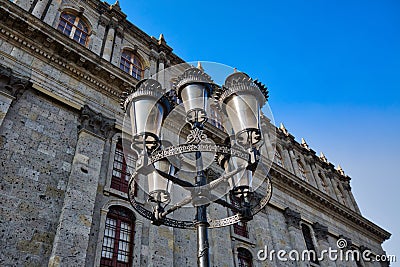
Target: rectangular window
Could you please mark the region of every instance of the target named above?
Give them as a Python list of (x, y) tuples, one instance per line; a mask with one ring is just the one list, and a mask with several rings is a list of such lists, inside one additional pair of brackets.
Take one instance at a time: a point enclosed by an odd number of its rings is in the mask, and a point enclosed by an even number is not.
[(132, 216), (130, 212), (126, 212), (124, 208), (111, 208), (106, 218), (103, 242), (101, 255), (100, 266), (103, 267), (127, 267), (131, 266), (133, 245), (133, 222), (129, 221)]
[[(233, 224), (234, 233), (237, 235), (247, 238), (249, 237), (248, 229), (247, 227), (247, 223), (245, 222), (240, 222)], [(236, 201), (235, 200), (235, 199), (231, 197), (231, 202), (235, 207), (240, 208), (240, 204)]]
[(116, 146), (114, 158), (112, 174), (111, 183), (111, 188), (112, 188), (125, 193), (128, 193), (128, 185), (131, 173), (129, 173), (133, 170), (134, 162), (134, 158), (128, 155), (126, 158), (124, 155), (122, 145), (122, 141), (119, 141)]
[(248, 238), (249, 236), (248, 234), (247, 223), (243, 222), (239, 222), (233, 225), (234, 229), (234, 233), (240, 236)]

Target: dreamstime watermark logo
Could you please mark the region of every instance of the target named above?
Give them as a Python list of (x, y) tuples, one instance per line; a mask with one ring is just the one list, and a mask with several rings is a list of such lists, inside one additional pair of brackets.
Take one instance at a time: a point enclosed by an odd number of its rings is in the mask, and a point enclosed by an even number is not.
[(276, 258), (279, 261), (308, 261), (315, 262), (327, 260), (332, 261), (360, 261), (361, 259), (365, 262), (379, 261), (382, 262), (388, 261), (391, 262), (396, 262), (396, 255), (375, 255), (368, 249), (361, 252), (355, 249), (348, 249), (348, 244), (347, 239), (341, 238), (337, 240), (336, 245), (338, 249), (333, 249), (330, 247), (324, 250), (321, 250), (319, 254), (314, 250), (302, 250), (304, 251), (292, 250), (288, 251), (284, 250), (272, 250), (268, 251), (268, 247), (266, 246), (262, 249), (258, 251), (257, 256), (258, 260), (263, 261), (267, 260), (272, 261)]

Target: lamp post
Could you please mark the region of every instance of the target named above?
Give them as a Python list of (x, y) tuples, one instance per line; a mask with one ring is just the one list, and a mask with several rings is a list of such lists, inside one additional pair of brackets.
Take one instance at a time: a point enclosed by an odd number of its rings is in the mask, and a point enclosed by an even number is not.
[[(177, 105), (157, 80), (151, 79), (142, 80), (124, 97), (123, 108), (130, 119), (132, 147), (138, 155), (135, 173), (131, 177), (128, 194), (131, 204), (138, 213), (152, 221), (153, 225), (165, 225), (179, 228), (197, 229), (198, 267), (210, 267), (209, 254), (208, 229), (230, 225), (242, 221), (248, 221), (267, 204), (271, 196), (271, 184), (267, 175), (263, 178), (266, 185), (264, 195), (259, 199), (255, 199), (252, 187), (253, 175), (259, 163), (260, 154), (259, 149), (262, 139), (260, 117), (260, 110), (267, 100), (267, 88), (240, 71), (227, 76), (223, 86), (218, 86), (202, 68), (189, 67), (175, 79), (174, 91), (183, 106), (185, 114), (181, 124), (188, 124), (190, 131), (184, 143), (176, 145), (167, 144), (160, 131), (167, 116)], [(211, 143), (205, 128), (209, 116), (210, 102), (213, 98), (218, 104), (220, 110), (227, 115), (227, 126), (231, 127), (231, 131), (226, 133), (226, 142), (221, 144)], [(195, 170), (192, 182), (180, 178), (177, 174), (179, 160), (170, 160), (187, 152), (195, 156)], [(224, 169), (224, 174), (212, 181), (207, 182), (203, 157), (204, 152), (213, 152), (220, 167)], [(224, 219), (208, 220), (207, 215), (207, 206), (213, 202), (233, 210), (236, 214)], [(137, 200), (134, 193), (139, 174), (147, 176), (148, 192), (147, 204), (151, 203), (152, 209), (147, 208), (146, 204)], [(168, 215), (190, 203), (196, 208), (195, 219), (183, 220), (173, 219)], [(189, 192), (188, 197), (171, 206), (171, 184), (184, 188)], [(239, 205), (234, 205), (215, 194), (215, 190), (220, 189), (223, 184), (229, 184), (229, 194)]]

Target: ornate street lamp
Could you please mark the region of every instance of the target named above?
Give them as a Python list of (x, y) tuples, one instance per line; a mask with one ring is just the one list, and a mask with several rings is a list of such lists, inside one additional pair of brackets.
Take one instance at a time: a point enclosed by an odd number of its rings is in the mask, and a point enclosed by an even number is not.
[[(262, 139), (260, 119), (260, 110), (267, 100), (267, 89), (244, 73), (236, 72), (226, 78), (224, 85), (220, 87), (200, 68), (191, 67), (186, 69), (177, 77), (174, 89), (185, 110), (185, 118), (182, 124), (189, 123), (190, 131), (186, 137), (186, 142), (176, 145), (165, 145), (168, 141), (162, 140), (160, 131), (164, 122), (170, 111), (177, 107), (169, 97), (172, 93), (164, 91), (156, 80), (150, 79), (140, 81), (132, 91), (128, 92), (123, 104), (124, 110), (130, 118), (132, 147), (138, 155), (135, 173), (131, 177), (128, 196), (132, 205), (138, 213), (152, 221), (156, 225), (165, 225), (179, 228), (196, 229), (198, 240), (198, 266), (205, 267), (210, 265), (209, 259), (208, 228), (222, 227), (242, 221), (248, 221), (267, 204), (271, 196), (271, 184), (267, 174), (262, 181), (266, 184), (264, 197), (255, 199), (252, 187), (253, 176), (259, 163), (259, 149)], [(208, 138), (205, 125), (208, 119), (211, 96), (228, 118), (225, 128), (233, 128), (225, 132), (226, 136), (233, 134), (221, 145)], [(192, 183), (180, 177), (176, 172), (179, 167), (176, 158), (185, 153), (194, 155), (196, 167)], [(225, 172), (220, 177), (207, 182), (203, 160), (203, 153), (216, 153), (216, 160)], [(147, 176), (148, 192), (148, 201), (154, 208), (148, 209), (146, 204), (137, 200), (134, 193), (135, 182), (138, 182), (139, 174)], [(211, 203), (216, 203), (232, 210), (236, 215), (221, 219), (207, 220), (207, 206)], [(168, 217), (175, 211), (190, 203), (196, 208), (195, 218), (188, 220), (178, 220)], [(189, 192), (188, 196), (174, 205), (170, 205), (172, 184)], [(234, 205), (215, 193), (229, 183), (229, 195), (238, 205)]]

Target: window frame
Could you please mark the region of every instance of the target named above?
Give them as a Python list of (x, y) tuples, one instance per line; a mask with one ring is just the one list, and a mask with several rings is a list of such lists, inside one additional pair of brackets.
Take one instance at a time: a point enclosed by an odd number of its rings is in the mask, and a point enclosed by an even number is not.
[[(64, 11), (59, 15), (59, 20), (57, 26), (57, 30), (59, 31), (66, 36), (78, 43), (86, 47), (87, 47), (89, 40), (90, 32), (91, 34), (89, 23), (81, 16), (69, 11)], [(73, 23), (63, 16), (64, 15), (69, 15), (75, 17), (75, 18)], [(67, 25), (70, 25), (71, 28), (69, 34), (66, 34), (66, 30), (65, 30)], [(75, 39), (75, 35), (78, 29), (79, 33), (80, 31), (79, 39), (77, 40)], [(77, 26), (81, 23), (86, 30), (85, 32), (85, 29), (81, 29)], [(85, 35), (84, 42), (84, 43), (81, 42), (82, 36), (83, 33)], [(65, 23), (63, 27), (61, 23)], [(62, 28), (64, 29), (60, 29), (60, 25)]]
[[(139, 55), (135, 52), (132, 51), (128, 49), (123, 49), (121, 52), (120, 60), (120, 64), (119, 65), (120, 69), (131, 76), (137, 80), (140, 80), (144, 78), (144, 65), (143, 61)], [(130, 58), (124, 57), (124, 54), (129, 54)], [(135, 69), (138, 70), (140, 73), (132, 71)], [(135, 62), (135, 58), (139, 64), (139, 65)]]
[[(317, 250), (315, 245), (315, 241), (313, 237), (313, 232), (310, 226), (304, 223), (301, 223), (301, 231), (303, 236), (303, 240), (307, 250), (311, 251), (315, 251), (314, 252), (317, 258), (310, 260), (310, 264), (317, 266), (319, 266), (320, 263), (319, 263)], [(306, 235), (304, 229), (307, 229), (307, 233), (310, 235), (306, 237)]]
[[(128, 199), (128, 195), (124, 192), (119, 190), (112, 187), (113, 174), (114, 168), (114, 163), (118, 141), (123, 139), (121, 133), (117, 133), (112, 137), (111, 142), (109, 155), (108, 164), (108, 168), (106, 180), (104, 188), (104, 194), (107, 195), (111, 194), (114, 195), (118, 196), (124, 199)], [(135, 188), (135, 195), (136, 197), (139, 191), (139, 187), (137, 185)]]
[[(114, 150), (114, 154), (112, 170), (111, 181), (110, 187), (121, 192), (128, 193), (129, 181), (131, 173), (130, 174), (128, 168), (134, 168), (134, 160), (133, 156), (127, 156), (131, 159), (127, 159), (126, 155), (123, 152), (122, 139), (118, 139)], [(121, 169), (117, 169), (116, 165), (121, 165)], [(132, 159), (132, 163), (130, 166), (129, 163)], [(136, 189), (135, 194), (136, 196)], [(118, 175), (115, 174), (120, 174)]]
[[(133, 260), (133, 253), (135, 245), (134, 243), (135, 229), (135, 217), (133, 211), (123, 206), (115, 205), (111, 205), (109, 208), (105, 218), (104, 225), (103, 234), (100, 245), (100, 256), (99, 265), (100, 267), (115, 266), (121, 267), (126, 266), (132, 266)], [(127, 241), (121, 238), (121, 226), (123, 222), (130, 226), (129, 233), (129, 237), (128, 246), (129, 250), (127, 255), (128, 261), (122, 261), (118, 260), (120, 254), (121, 242)], [(108, 251), (103, 249), (108, 247), (104, 246), (106, 236), (113, 240), (112, 247), (112, 254), (111, 258), (103, 257), (103, 251)], [(115, 224), (114, 237), (108, 236), (105, 234), (108, 229), (107, 226), (107, 219), (115, 220)], [(127, 213), (131, 218), (116, 213), (122, 210)]]
[[(249, 239), (249, 232), (248, 227), (246, 222), (238, 222), (232, 225), (233, 229), (233, 234), (243, 238)], [(231, 195), (230, 199), (231, 203), (231, 204), (238, 208), (240, 208), (239, 203), (234, 200)]]
[[(238, 247), (237, 250), (237, 259), (238, 267), (253, 267), (253, 256), (251, 252), (247, 249), (242, 247)], [(247, 265), (243, 265), (243, 261), (247, 261)]]
[[(275, 155), (274, 162), (279, 166), (283, 168), (284, 168), (284, 164), (285, 164), (281, 151), (277, 148), (275, 150)], [(277, 160), (278, 158), (279, 160), (279, 161)]]

